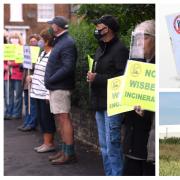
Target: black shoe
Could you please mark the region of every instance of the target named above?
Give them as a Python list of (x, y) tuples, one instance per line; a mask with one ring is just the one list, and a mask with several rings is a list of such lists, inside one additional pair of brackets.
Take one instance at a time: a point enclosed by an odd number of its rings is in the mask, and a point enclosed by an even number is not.
[(7, 115), (5, 117), (4, 115), (4, 120), (12, 120), (12, 117)]
[(13, 120), (17, 120), (22, 119), (22, 117), (18, 117), (12, 116), (11, 119)]

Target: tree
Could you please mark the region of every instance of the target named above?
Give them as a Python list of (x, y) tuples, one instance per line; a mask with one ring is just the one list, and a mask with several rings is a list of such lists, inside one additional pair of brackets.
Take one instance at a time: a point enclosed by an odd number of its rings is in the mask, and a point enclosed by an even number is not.
[(77, 13), (79, 16), (83, 16), (84, 18), (87, 22), (91, 22), (94, 19), (101, 17), (101, 16), (106, 14), (110, 14), (116, 17), (117, 17), (118, 20), (120, 24), (120, 34), (122, 35), (126, 35), (129, 29), (131, 29), (137, 24), (145, 20), (152, 19), (156, 18), (155, 17), (155, 5), (153, 4), (82, 4), (78, 10), (77, 9)]

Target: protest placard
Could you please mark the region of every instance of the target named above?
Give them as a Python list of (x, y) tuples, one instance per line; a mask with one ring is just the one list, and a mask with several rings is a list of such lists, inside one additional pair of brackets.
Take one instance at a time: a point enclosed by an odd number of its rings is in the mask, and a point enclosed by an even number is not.
[[(32, 69), (32, 61), (31, 54), (31, 50), (30, 46), (26, 45), (24, 46), (23, 47), (23, 57), (24, 55), (23, 67), (28, 69), (28, 77), (30, 74), (30, 69)], [(31, 110), (30, 112), (31, 107), (30, 100), (30, 92), (31, 86), (29, 82), (28, 84), (28, 114), (30, 114)]]
[(124, 82), (122, 85), (122, 90), (120, 104), (122, 105), (135, 106), (140, 105), (143, 109), (153, 111), (155, 111), (155, 65), (153, 64), (129, 60), (127, 64), (127, 65), (124, 78)]
[(18, 45), (17, 47), (16, 45), (16, 49), (15, 60), (16, 63), (23, 63), (24, 56), (23, 53), (23, 46)]
[(92, 72), (93, 64), (94, 60), (89, 56), (91, 55), (87, 55), (88, 57), (88, 63), (89, 71)]
[(11, 61), (15, 60), (16, 46), (18, 45), (12, 44), (4, 44), (4, 60), (6, 61), (10, 61), (13, 60)]
[[(36, 46), (30, 46), (31, 57), (32, 63), (36, 63), (39, 56), (40, 48)], [(23, 57), (24, 59), (23, 52), (23, 46), (18, 46), (16, 52), (16, 63), (23, 63)]]
[(177, 14), (173, 14), (166, 16), (166, 19), (169, 32), (172, 43), (172, 47), (175, 60), (176, 66), (177, 71), (180, 76), (180, 13), (175, 13)]
[(125, 77), (121, 76), (119, 76), (114, 78), (108, 79), (107, 97), (107, 110), (108, 116), (110, 116), (125, 112), (133, 110), (133, 108), (132, 106), (122, 105), (120, 103), (120, 96), (122, 92), (122, 89), (123, 85), (122, 87), (123, 79)]
[[(24, 56), (23, 53), (24, 53), (23, 50), (23, 46), (19, 45), (11, 44), (4, 44), (4, 60), (8, 61), (13, 60), (15, 60), (16, 63), (23, 63)], [(41, 47), (34, 46), (30, 46), (31, 57), (32, 63), (36, 63), (39, 56), (40, 48)]]
[(40, 48), (41, 47), (35, 46), (30, 46), (31, 54), (32, 63), (36, 63), (39, 56)]
[(24, 46), (23, 49), (24, 59), (23, 63), (23, 67), (28, 69), (32, 69), (32, 64), (31, 55), (31, 51), (30, 46)]

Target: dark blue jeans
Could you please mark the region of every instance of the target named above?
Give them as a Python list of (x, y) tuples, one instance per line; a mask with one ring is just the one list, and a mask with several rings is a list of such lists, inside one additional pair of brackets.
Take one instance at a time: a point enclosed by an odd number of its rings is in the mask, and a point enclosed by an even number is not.
[[(7, 80), (4, 80), (4, 116), (9, 116), (15, 118), (21, 118), (22, 114), (22, 87), (21, 80), (9, 80), (9, 82)], [(9, 83), (9, 87), (8, 88), (8, 83)]]
[(103, 162), (105, 173), (108, 176), (118, 176), (123, 175), (123, 157), (121, 141), (121, 132), (120, 134), (122, 118), (120, 114), (109, 117), (107, 115), (107, 111), (97, 111), (96, 114), (96, 119), (98, 131), (99, 141), (100, 146), (103, 159)]
[(30, 98), (30, 113), (29, 115), (28, 108), (28, 90), (24, 90), (24, 96), (25, 110), (24, 125), (24, 127), (28, 127), (26, 126), (34, 128), (37, 126), (37, 108), (36, 99), (32, 98)]

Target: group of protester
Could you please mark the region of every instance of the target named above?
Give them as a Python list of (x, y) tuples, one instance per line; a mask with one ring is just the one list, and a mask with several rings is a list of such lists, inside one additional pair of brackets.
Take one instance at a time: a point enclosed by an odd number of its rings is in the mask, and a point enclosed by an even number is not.
[[(37, 124), (37, 120), (40, 125), (43, 135), (43, 143), (39, 146), (33, 149), (39, 153), (47, 152), (55, 150), (54, 137), (56, 131), (61, 140), (57, 153), (49, 157), (51, 164), (55, 165), (59, 165), (77, 162), (74, 146), (74, 134), (72, 122), (70, 115), (71, 103), (71, 95), (72, 91), (75, 87), (75, 76), (77, 53), (75, 42), (68, 33), (68, 20), (62, 16), (57, 16), (47, 22), (52, 26), (42, 30), (40, 35), (34, 34), (29, 37), (29, 46), (41, 46), (41, 52), (37, 61), (32, 70), (27, 70), (20, 65), (8, 60), (4, 62), (4, 84), (5, 108), (4, 119), (16, 119), (21, 118), (22, 110), (22, 88), (24, 92), (25, 112), (24, 123), (17, 129), (24, 132), (36, 129)], [(129, 55), (129, 50), (122, 44), (117, 35), (120, 29), (119, 24), (115, 17), (109, 15), (105, 15), (100, 18), (93, 21), (95, 25), (94, 35), (97, 40), (99, 47), (95, 53), (92, 72), (87, 72), (87, 82), (90, 83), (92, 108), (96, 111), (96, 118), (100, 148), (102, 155), (105, 174), (110, 176), (125, 175), (155, 175), (155, 113), (144, 110), (137, 104), (132, 111), (112, 116), (107, 116), (107, 80), (110, 78), (123, 75)], [(138, 60), (149, 63), (155, 63), (155, 20), (148, 20), (137, 25), (133, 31), (138, 40), (139, 35), (143, 34), (143, 45), (144, 57)], [(18, 33), (8, 36), (8, 43), (22, 45), (22, 41)], [(30, 94), (30, 100), (27, 99)], [(30, 106), (30, 114), (29, 111), (29, 104)]]

